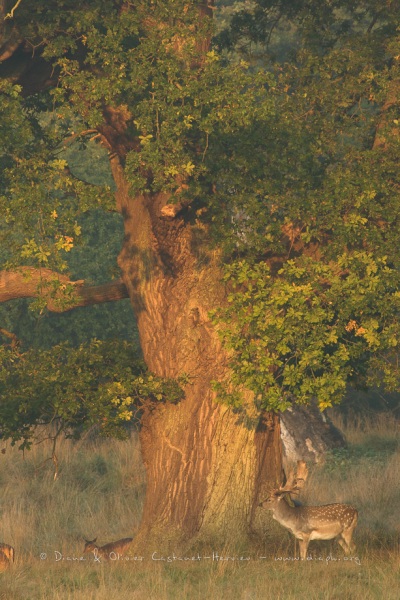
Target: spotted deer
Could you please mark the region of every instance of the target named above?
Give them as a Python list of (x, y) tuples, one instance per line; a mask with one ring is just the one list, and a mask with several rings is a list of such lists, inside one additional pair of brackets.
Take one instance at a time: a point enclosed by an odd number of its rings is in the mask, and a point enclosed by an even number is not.
[(14, 549), (13, 547), (9, 545), (4, 543), (0, 543), (0, 571), (4, 571), (5, 570), (10, 566), (13, 561), (14, 563)]
[[(296, 476), (291, 472), (284, 487), (275, 488), (271, 493), (259, 506), (271, 510), (273, 514), (273, 518), (290, 531), (299, 540), (300, 556), (302, 560), (306, 559), (309, 542), (314, 539), (329, 540), (335, 537), (347, 555), (355, 550), (355, 545), (352, 541), (352, 536), (358, 520), (358, 511), (350, 505), (342, 504), (331, 504), (319, 506), (295, 506), (290, 498), (291, 493), (296, 494), (303, 487), (308, 474), (308, 470), (304, 461), (299, 461)], [(285, 500), (286, 495), (290, 499), (291, 505)]]
[(84, 554), (91, 552), (93, 552), (96, 557), (96, 555), (106, 559), (112, 558), (116, 558), (118, 555), (123, 556), (128, 550), (133, 538), (126, 538), (111, 542), (102, 546), (98, 546), (96, 543), (97, 538), (95, 538), (91, 541), (85, 540)]

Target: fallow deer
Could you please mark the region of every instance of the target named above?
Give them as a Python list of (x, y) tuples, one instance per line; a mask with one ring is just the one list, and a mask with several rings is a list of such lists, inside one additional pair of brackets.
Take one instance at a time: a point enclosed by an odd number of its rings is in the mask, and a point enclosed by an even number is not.
[(0, 571), (4, 571), (5, 570), (10, 566), (13, 561), (14, 563), (14, 549), (13, 547), (9, 545), (4, 543), (0, 543)]
[(85, 540), (84, 554), (91, 552), (93, 552), (95, 556), (99, 556), (105, 559), (115, 559), (119, 556), (123, 556), (127, 551), (133, 540), (133, 538), (126, 538), (111, 542), (102, 546), (98, 546), (96, 543), (97, 538), (94, 538), (92, 541)]
[(310, 541), (316, 539), (326, 540), (338, 538), (338, 542), (347, 554), (355, 551), (355, 545), (352, 541), (352, 536), (358, 520), (358, 512), (354, 507), (344, 504), (331, 504), (319, 506), (290, 506), (284, 497), (292, 493), (297, 493), (303, 486), (309, 472), (304, 461), (298, 461), (297, 476), (291, 473), (285, 486), (274, 489), (270, 495), (259, 505), (272, 511), (274, 519), (290, 531), (299, 541), (301, 559), (306, 560), (308, 546)]

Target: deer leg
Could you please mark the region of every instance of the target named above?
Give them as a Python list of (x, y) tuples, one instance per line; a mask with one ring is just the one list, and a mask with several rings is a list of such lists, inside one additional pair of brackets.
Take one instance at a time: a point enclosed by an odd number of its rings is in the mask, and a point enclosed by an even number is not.
[(346, 555), (350, 554), (349, 553), (349, 548), (347, 543), (345, 539), (340, 537), (336, 539), (337, 540), (339, 544), (343, 549)]
[(309, 541), (309, 536), (303, 534), (303, 538), (302, 539), (298, 538), (299, 539), (300, 557), (302, 560), (306, 560), (307, 552)]
[(341, 533), (341, 538), (343, 539), (338, 538), (338, 542), (344, 550), (347, 556), (350, 552), (354, 552), (354, 551), (356, 547), (354, 543), (353, 541), (352, 543), (353, 526)]
[(350, 525), (341, 532), (340, 537), (343, 538), (338, 540), (340, 544), (344, 550), (346, 554), (348, 554), (355, 551), (356, 546), (352, 540), (352, 536), (358, 520), (358, 515), (356, 511)]

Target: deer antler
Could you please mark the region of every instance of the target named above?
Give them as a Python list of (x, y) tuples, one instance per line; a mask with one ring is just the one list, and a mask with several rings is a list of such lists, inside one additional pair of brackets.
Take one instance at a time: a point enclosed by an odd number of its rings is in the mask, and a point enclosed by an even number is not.
[(305, 461), (299, 460), (298, 459), (296, 473), (295, 475), (293, 467), (289, 471), (285, 485), (278, 488), (276, 491), (280, 493), (286, 492), (291, 493), (297, 493), (304, 487), (306, 480), (308, 476), (308, 469)]
[[(280, 495), (287, 494), (287, 499), (289, 503), (294, 505), (291, 500), (290, 494), (298, 494), (300, 490), (304, 487), (306, 480), (308, 476), (308, 469), (306, 464), (304, 460), (299, 460), (297, 463), (296, 475), (294, 472), (294, 468), (289, 469), (286, 482), (284, 486), (280, 486), (273, 489), (269, 489), (267, 498)], [(262, 506), (263, 502), (258, 505)]]

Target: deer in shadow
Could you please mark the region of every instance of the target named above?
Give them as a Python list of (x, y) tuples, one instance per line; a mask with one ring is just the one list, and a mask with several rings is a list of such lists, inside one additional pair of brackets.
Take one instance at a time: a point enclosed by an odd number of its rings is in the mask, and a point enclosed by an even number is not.
[(96, 558), (98, 556), (107, 559), (116, 560), (119, 556), (123, 556), (128, 550), (134, 538), (125, 538), (100, 546), (96, 543), (97, 537), (92, 540), (85, 540), (84, 554), (92, 552)]

